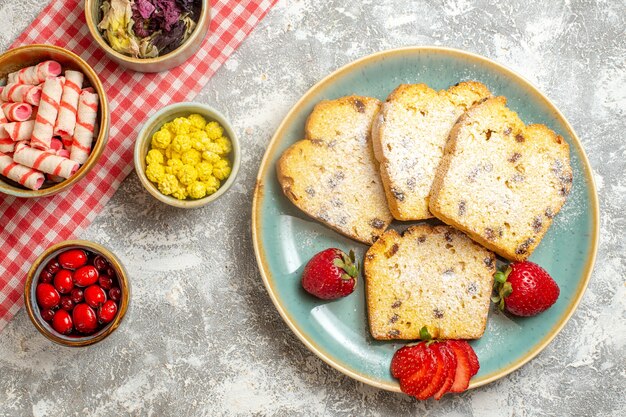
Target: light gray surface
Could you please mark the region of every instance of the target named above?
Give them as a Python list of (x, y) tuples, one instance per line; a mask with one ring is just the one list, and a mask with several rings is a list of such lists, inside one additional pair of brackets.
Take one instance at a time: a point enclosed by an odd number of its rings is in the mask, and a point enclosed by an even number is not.
[[(121, 328), (108, 340), (88, 349), (71, 350), (55, 346), (38, 334), (23, 309), (0, 335), (0, 416), (108, 415), (184, 416), (189, 415), (342, 415), (525, 416), (529, 415), (578, 416), (626, 416), (625, 340), (626, 200), (626, 145), (623, 133), (626, 114), (625, 30), (625, 1), (507, 2), (433, 1), (281, 1), (196, 98), (223, 111), (238, 130), (244, 151), (238, 184), (216, 204), (194, 212), (171, 209), (147, 195), (133, 172), (94, 223), (78, 237), (105, 244), (121, 257), (133, 280), (132, 308)], [(281, 320), (265, 292), (254, 260), (250, 232), (251, 199), (259, 162), (274, 130), (292, 105), (315, 82), (343, 64), (373, 52), (399, 46), (429, 44), (451, 46), (482, 54), (514, 69), (536, 84), (563, 112), (579, 134), (594, 169), (601, 203), (601, 237), (596, 267), (589, 287), (575, 315), (545, 351), (518, 371), (488, 386), (438, 401), (420, 402), (358, 383), (332, 369), (307, 350)], [(47, 2), (0, 0), (0, 48), (4, 51)]]

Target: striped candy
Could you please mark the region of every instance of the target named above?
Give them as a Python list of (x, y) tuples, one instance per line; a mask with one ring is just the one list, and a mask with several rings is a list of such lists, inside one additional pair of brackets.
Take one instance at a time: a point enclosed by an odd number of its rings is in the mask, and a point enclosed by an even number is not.
[(58, 116), (54, 130), (54, 134), (66, 138), (71, 138), (74, 133), (74, 129), (76, 124), (76, 117), (78, 104), (84, 77), (82, 73), (77, 71), (67, 70), (65, 73), (65, 81)]
[(84, 90), (80, 95), (78, 105), (77, 119), (72, 142), (70, 159), (80, 164), (85, 163), (89, 156), (94, 136), (95, 124), (97, 116), (98, 106), (98, 95)]
[(27, 188), (34, 190), (38, 190), (42, 185), (44, 181), (44, 177), (43, 173), (31, 168), (22, 165), (16, 162), (9, 156), (1, 152), (0, 153), (0, 174), (18, 183)]
[(31, 146), (40, 149), (46, 150), (50, 148), (50, 143), (53, 136), (54, 127), (57, 117), (59, 109), (59, 104), (62, 96), (64, 79), (63, 77), (47, 78), (43, 86), (42, 94), (40, 103), (31, 140)]
[(16, 147), (13, 157), (14, 161), (28, 167), (33, 168), (44, 173), (59, 176), (64, 178), (68, 178), (74, 174), (79, 168), (79, 164), (64, 157), (55, 155), (54, 153), (43, 151), (24, 145), (20, 142)]
[(34, 106), (38, 106), (41, 98), (42, 87), (37, 85), (19, 84), (9, 84), (3, 88), (0, 94), (0, 99), (5, 102), (26, 103), (30, 104)]
[(15, 122), (0, 124), (0, 129), (4, 129), (13, 141), (22, 141), (29, 140), (32, 134), (35, 122), (34, 120), (29, 120), (22, 122)]
[(19, 122), (28, 120), (32, 116), (33, 109), (31, 105), (26, 103), (2, 103), (0, 106), (4, 114), (5, 118), (12, 122)]
[(61, 74), (62, 70), (61, 65), (54, 61), (46, 61), (36, 65), (21, 69), (21, 70), (8, 74), (8, 83), (13, 83), (37, 85), (43, 82), (50, 77), (56, 77)]

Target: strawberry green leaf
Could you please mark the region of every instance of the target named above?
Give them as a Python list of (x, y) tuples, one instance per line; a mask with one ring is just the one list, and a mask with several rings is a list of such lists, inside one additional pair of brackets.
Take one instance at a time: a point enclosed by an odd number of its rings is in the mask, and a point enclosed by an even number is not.
[(432, 337), (428, 331), (428, 330), (426, 326), (424, 326), (420, 329), (419, 336), (420, 334), (420, 339), (425, 340), (431, 340), (432, 338)]

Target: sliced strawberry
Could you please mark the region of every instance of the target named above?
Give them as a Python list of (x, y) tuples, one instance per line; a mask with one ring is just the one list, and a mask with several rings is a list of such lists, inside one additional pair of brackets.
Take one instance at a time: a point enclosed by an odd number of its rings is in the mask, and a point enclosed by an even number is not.
[(425, 366), (425, 361), (426, 357), (425, 352), (425, 343), (420, 343), (413, 345), (407, 345), (396, 351), (392, 359), (391, 366), (391, 372), (393, 377), (399, 379), (411, 376)]
[(432, 351), (435, 359), (435, 368), (432, 374), (432, 378), (427, 387), (415, 396), (417, 399), (424, 400), (430, 397), (439, 391), (445, 382), (446, 376), (446, 362), (441, 351), (438, 347), (439, 343), (434, 343), (427, 347), (428, 350)]
[[(400, 387), (403, 392), (409, 395), (416, 396), (427, 387), (431, 380), (436, 366), (436, 359), (431, 349), (426, 348), (425, 343), (421, 343), (416, 346), (411, 346), (408, 348), (414, 348), (419, 346), (418, 350), (422, 366), (418, 368), (413, 368), (414, 372), (411, 374), (401, 378), (399, 378)], [(400, 368), (400, 372), (404, 374), (409, 367), (401, 367), (396, 364), (396, 369)], [(392, 373), (394, 372), (392, 363)]]
[(464, 347), (462, 346), (463, 342), (456, 340), (451, 340), (447, 342), (449, 347), (453, 350), (457, 360), (457, 364), (454, 382), (450, 388), (449, 392), (462, 392), (466, 390), (469, 385), (469, 381), (471, 377), (470, 364), (469, 356)]
[(469, 359), (470, 369), (471, 373), (471, 377), (477, 374), (477, 373), (480, 368), (479, 360), (475, 352), (471, 346), (467, 341), (463, 340), (459, 341), (466, 351), (468, 355)]
[(447, 392), (453, 384), (455, 378), (457, 363), (456, 356), (451, 348), (447, 344), (447, 342), (438, 343), (443, 360), (446, 364), (446, 374), (444, 383), (440, 389), (435, 393), (434, 398), (438, 400)]

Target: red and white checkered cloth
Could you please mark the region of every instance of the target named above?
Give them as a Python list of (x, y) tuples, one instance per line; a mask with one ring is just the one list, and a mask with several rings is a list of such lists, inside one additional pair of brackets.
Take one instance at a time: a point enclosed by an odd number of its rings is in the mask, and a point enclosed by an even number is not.
[(70, 190), (49, 198), (35, 199), (21, 199), (0, 195), (0, 315), (0, 331), (23, 305), (23, 286), (28, 269), (37, 256), (53, 243), (68, 239), (91, 223), (117, 189), (122, 181), (131, 171), (134, 140), (144, 120), (156, 110), (168, 104), (192, 99), (260, 21), (277, 0), (212, 0), (212, 19), (209, 34), (198, 53), (185, 64), (167, 72), (156, 74), (143, 74), (125, 70), (107, 58), (92, 40), (85, 22), (83, 2), (79, 0), (53, 0), (16, 41), (12, 47), (36, 43), (46, 43), (61, 46), (79, 55), (89, 63), (99, 75), (107, 94), (111, 110), (111, 126), (108, 144), (98, 164)]

